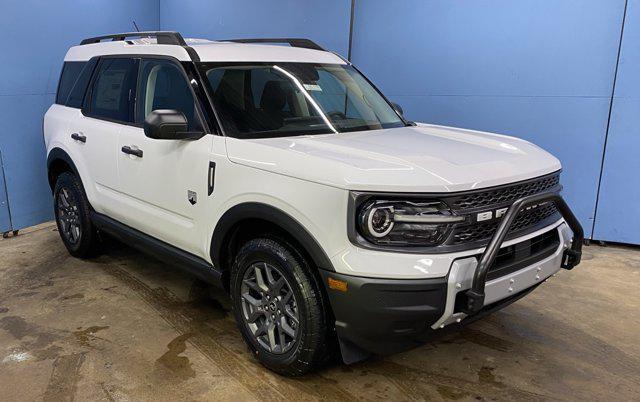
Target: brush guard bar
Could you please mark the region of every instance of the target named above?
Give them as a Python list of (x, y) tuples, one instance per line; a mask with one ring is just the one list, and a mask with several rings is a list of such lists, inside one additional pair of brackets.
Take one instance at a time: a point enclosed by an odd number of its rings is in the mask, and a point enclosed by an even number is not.
[(509, 230), (518, 213), (525, 207), (544, 202), (553, 202), (560, 213), (573, 232), (573, 239), (570, 248), (563, 252), (561, 267), (565, 269), (570, 270), (580, 263), (584, 238), (583, 228), (560, 194), (547, 192), (524, 197), (515, 201), (508, 209), (481, 257), (475, 271), (471, 289), (466, 290), (467, 304), (463, 310), (466, 314), (476, 313), (483, 308), (485, 296), (485, 284), (488, 271), (494, 262)]

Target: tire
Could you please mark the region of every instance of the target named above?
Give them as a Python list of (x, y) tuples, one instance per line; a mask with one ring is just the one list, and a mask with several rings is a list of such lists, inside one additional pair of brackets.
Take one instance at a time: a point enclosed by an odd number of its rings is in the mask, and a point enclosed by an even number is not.
[(79, 258), (88, 258), (95, 254), (97, 242), (97, 233), (89, 217), (90, 207), (82, 186), (78, 178), (73, 174), (69, 172), (64, 172), (58, 176), (56, 182), (54, 190), (54, 211), (58, 230), (62, 240), (69, 253), (73, 256)]
[[(249, 241), (243, 245), (237, 254), (230, 273), (230, 290), (235, 319), (245, 341), (253, 353), (264, 366), (279, 374), (287, 376), (301, 376), (313, 370), (326, 361), (328, 346), (328, 317), (325, 300), (319, 284), (305, 259), (283, 242), (265, 238), (258, 238)], [(258, 271), (263, 281), (258, 280)], [(290, 329), (295, 330), (292, 336)]]

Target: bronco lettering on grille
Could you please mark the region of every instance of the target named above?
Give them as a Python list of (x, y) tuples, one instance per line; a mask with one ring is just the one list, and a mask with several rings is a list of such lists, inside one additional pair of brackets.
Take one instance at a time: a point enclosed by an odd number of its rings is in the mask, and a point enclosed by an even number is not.
[[(491, 211), (481, 212), (476, 215), (476, 221), (479, 222), (502, 218), (508, 210), (508, 206), (503, 208), (497, 209), (495, 211)], [(547, 204), (547, 202), (539, 204), (536, 204), (523, 208), (524, 211), (528, 211), (539, 207)]]

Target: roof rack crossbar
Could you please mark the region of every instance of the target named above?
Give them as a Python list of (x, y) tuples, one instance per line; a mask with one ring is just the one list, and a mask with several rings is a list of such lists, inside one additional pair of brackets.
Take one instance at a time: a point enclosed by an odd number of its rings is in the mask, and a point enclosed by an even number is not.
[(146, 31), (144, 32), (134, 32), (122, 33), (88, 38), (81, 41), (80, 45), (95, 43), (98, 43), (109, 38), (113, 41), (123, 41), (129, 38), (156, 38), (158, 44), (186, 46), (186, 43), (180, 33), (169, 31)]
[(255, 39), (236, 39), (220, 40), (223, 41), (241, 43), (248, 43), (246, 44), (255, 43), (288, 43), (290, 46), (295, 47), (311, 49), (316, 50), (320, 50), (324, 51), (324, 49), (316, 43), (308, 39), (302, 38), (257, 38)]

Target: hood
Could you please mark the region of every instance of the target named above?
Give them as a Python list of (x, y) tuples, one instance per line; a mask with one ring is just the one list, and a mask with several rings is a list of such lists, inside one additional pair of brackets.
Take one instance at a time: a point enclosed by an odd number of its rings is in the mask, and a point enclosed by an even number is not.
[(348, 133), (264, 139), (244, 140), (226, 137), (228, 156), (232, 162), (331, 186), (352, 190), (407, 192), (454, 192), (500, 185), (536, 177), (559, 170), (562, 166), (556, 158), (535, 145), (523, 140), (507, 136), (441, 126), (419, 124), (418, 126)]

